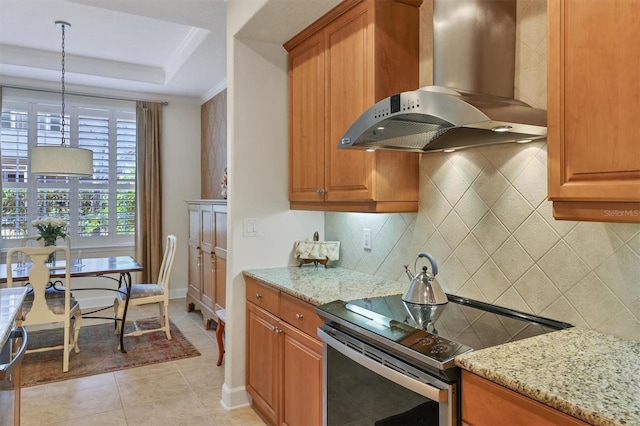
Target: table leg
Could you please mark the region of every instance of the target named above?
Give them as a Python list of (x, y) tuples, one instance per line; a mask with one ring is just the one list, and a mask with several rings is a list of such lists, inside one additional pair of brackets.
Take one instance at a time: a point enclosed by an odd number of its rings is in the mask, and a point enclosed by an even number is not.
[(126, 296), (124, 310), (123, 312), (120, 336), (120, 349), (122, 353), (127, 353), (124, 347), (124, 340), (126, 317), (128, 309), (129, 302), (131, 291), (131, 276), (129, 272), (125, 272), (120, 274), (120, 283), (119, 287), (121, 288), (123, 281), (126, 287)]

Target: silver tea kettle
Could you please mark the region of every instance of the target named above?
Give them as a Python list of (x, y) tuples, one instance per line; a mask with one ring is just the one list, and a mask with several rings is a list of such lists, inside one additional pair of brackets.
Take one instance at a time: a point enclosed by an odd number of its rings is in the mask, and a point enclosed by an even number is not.
[[(405, 270), (411, 281), (409, 286), (402, 297), (402, 300), (409, 303), (424, 305), (440, 305), (448, 303), (448, 298), (435, 278), (438, 272), (437, 264), (434, 258), (431, 254), (424, 252), (420, 252), (417, 257), (414, 263), (414, 268), (415, 276), (412, 274), (407, 265), (405, 265)], [(425, 258), (429, 260), (433, 272), (429, 274), (427, 266), (423, 266), (422, 272), (417, 273), (416, 268), (417, 261), (421, 258)]]

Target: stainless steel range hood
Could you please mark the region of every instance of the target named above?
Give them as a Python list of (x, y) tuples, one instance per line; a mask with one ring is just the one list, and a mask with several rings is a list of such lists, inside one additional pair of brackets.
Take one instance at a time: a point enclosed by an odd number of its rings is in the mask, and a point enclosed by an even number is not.
[(337, 148), (386, 149), (423, 152), (428, 151), (449, 150), (507, 142), (523, 142), (546, 138), (546, 111), (534, 108), (513, 98), (515, 67), (515, 24), (516, 0), (434, 0), (434, 85), (413, 91), (400, 93), (380, 101), (363, 113), (352, 125), (339, 143)]

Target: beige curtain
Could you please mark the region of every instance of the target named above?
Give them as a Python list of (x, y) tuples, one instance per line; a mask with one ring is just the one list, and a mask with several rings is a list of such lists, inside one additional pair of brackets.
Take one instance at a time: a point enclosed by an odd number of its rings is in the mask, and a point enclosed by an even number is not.
[[(2, 93), (2, 85), (0, 85), (0, 113), (1, 115), (2, 107), (2, 100), (3, 102)], [(0, 194), (2, 191), (3, 187), (2, 183), (2, 179), (0, 177)], [(2, 220), (2, 209), (0, 209), (0, 223)], [(0, 160), (2, 156), (1, 150), (0, 153)]]
[(137, 162), (137, 186), (136, 193), (137, 197), (136, 214), (136, 260), (145, 268), (140, 277), (141, 283), (155, 283), (157, 279), (162, 259), (163, 240), (162, 227), (162, 221), (161, 150), (162, 104), (138, 101), (136, 105), (137, 125), (137, 145), (138, 149)]

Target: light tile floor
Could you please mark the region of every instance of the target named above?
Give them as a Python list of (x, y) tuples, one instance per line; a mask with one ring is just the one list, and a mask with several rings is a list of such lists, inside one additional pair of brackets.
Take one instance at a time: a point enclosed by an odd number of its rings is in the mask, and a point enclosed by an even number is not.
[[(145, 425), (162, 426), (185, 425), (240, 425), (244, 426), (265, 425), (259, 416), (249, 406), (228, 412), (220, 405), (221, 389), (224, 379), (224, 366), (216, 366), (218, 351), (214, 330), (205, 330), (202, 317), (199, 311), (187, 313), (185, 299), (172, 299), (170, 303), (170, 319), (197, 348), (202, 356), (98, 375), (24, 388), (22, 392), (21, 426), (45, 425), (50, 426), (65, 425), (84, 426), (119, 425), (140, 426)], [(137, 318), (150, 317), (158, 312), (155, 306), (133, 308), (129, 313)], [(86, 319), (82, 325), (88, 325), (97, 321)]]

